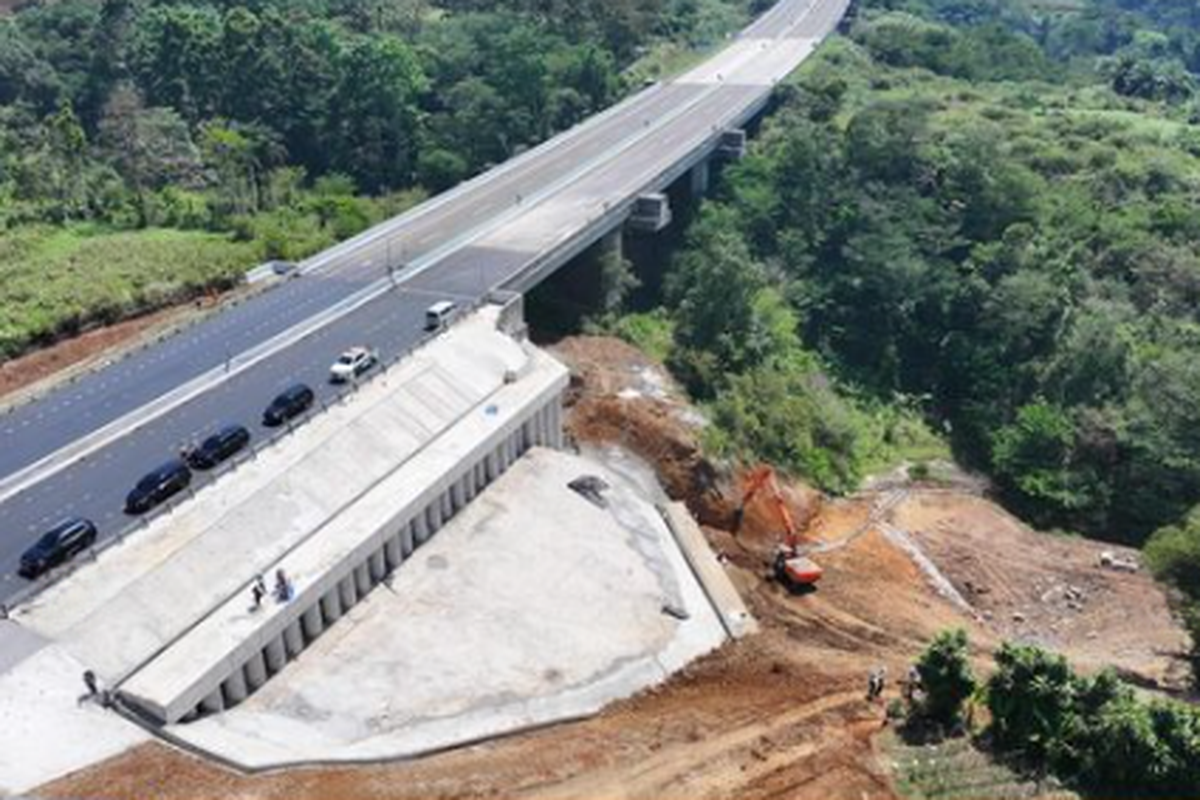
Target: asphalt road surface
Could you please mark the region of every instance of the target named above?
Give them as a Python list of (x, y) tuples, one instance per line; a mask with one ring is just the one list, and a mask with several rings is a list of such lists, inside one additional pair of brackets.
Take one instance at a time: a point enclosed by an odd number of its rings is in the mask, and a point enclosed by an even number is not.
[[(437, 300), (450, 299), (467, 306), (517, 277), (547, 251), (559, 246), (603, 216), (604, 209), (637, 195), (664, 173), (693, 155), (715, 131), (737, 123), (840, 19), (848, 0), (783, 0), (707, 63), (674, 81), (652, 87), (533, 150), (414, 210), (304, 263), (303, 274), (0, 417), (0, 602), (27, 584), (14, 573), (20, 555), (45, 529), (68, 515), (94, 520), (105, 539), (135, 521), (123, 513), (124, 496), (142, 474), (173, 456), (184, 443), (199, 440), (223, 424), (241, 422), (259, 442), (271, 434), (260, 423), (262, 410), (277, 392), (298, 380), (310, 384), (324, 402), (340, 390), (327, 384), (329, 364), (347, 347), (364, 343), (388, 360), (413, 348), (423, 337), (424, 310)], [(195, 486), (210, 478), (198, 472)]]

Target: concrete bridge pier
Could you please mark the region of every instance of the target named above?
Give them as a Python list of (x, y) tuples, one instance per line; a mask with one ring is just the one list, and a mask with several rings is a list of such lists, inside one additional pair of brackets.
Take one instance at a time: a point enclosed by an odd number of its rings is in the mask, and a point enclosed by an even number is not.
[(624, 225), (620, 225), (611, 231), (605, 234), (601, 239), (599, 243), (599, 256), (602, 260), (606, 258), (624, 259), (624, 244), (625, 236)]
[(690, 190), (693, 197), (699, 198), (707, 195), (710, 189), (711, 181), (711, 176), (710, 161), (705, 158), (690, 170)]

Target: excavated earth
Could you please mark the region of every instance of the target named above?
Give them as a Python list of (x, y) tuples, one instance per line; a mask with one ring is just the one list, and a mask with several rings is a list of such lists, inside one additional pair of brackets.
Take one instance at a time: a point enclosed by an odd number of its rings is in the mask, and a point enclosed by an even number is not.
[[(980, 661), (1005, 636), (1051, 643), (1088, 667), (1111, 663), (1146, 685), (1171, 686), (1179, 673), (1178, 653), (1187, 642), (1170, 617), (1162, 594), (1144, 573), (1120, 573), (1100, 568), (1095, 544), (1033, 533), (990, 503), (966, 491), (900, 485), (833, 502), (797, 483), (787, 486), (789, 503), (812, 543), (827, 548), (816, 556), (827, 572), (817, 592), (796, 597), (763, 578), (778, 529), (767, 503), (752, 503), (737, 539), (729, 531), (738, 480), (704, 459), (697, 442), (701, 420), (658, 366), (629, 346), (611, 339), (578, 337), (561, 342), (554, 351), (574, 368), (569, 430), (578, 443), (623, 446), (655, 465), (667, 494), (688, 502), (764, 630), (702, 659), (659, 688), (613, 706), (595, 718), (405, 763), (299, 770), (252, 776), (235, 774), (158, 744), (146, 745), (42, 788), (47, 797), (406, 798), (410, 797), (685, 798), (892, 798), (897, 794), (875, 740), (884, 723), (883, 705), (864, 700), (867, 671), (882, 664), (897, 676), (936, 632), (952, 625), (968, 629)], [(929, 558), (925, 568), (896, 543), (896, 530)]]

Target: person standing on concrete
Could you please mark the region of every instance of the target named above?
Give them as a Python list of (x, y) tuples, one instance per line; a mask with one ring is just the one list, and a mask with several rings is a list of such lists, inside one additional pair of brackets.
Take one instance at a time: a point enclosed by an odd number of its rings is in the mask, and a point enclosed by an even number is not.
[(291, 599), (292, 589), (291, 584), (282, 568), (276, 570), (275, 579), (275, 592), (276, 598), (279, 603), (286, 603)]
[(253, 603), (251, 611), (257, 611), (260, 609), (262, 601), (265, 595), (265, 590), (260, 583), (257, 580), (252, 587), (252, 599)]

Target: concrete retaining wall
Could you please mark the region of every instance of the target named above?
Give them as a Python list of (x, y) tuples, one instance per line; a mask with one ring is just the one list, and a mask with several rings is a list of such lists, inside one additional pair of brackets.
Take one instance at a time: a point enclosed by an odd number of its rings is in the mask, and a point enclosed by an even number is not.
[(472, 413), (429, 444), (322, 531), (268, 569), (265, 578), (270, 586), (276, 569), (283, 569), (295, 581), (295, 596), (289, 603), (277, 604), (269, 599), (255, 612), (248, 611), (249, 598), (240, 595), (223, 604), (117, 687), (124, 701), (160, 723), (172, 724), (235, 706), (282, 669), (383, 580), (532, 446), (562, 448), (562, 399), (567, 383), (567, 370), (544, 354), (534, 353), (524, 369), (507, 376), (507, 383)]

